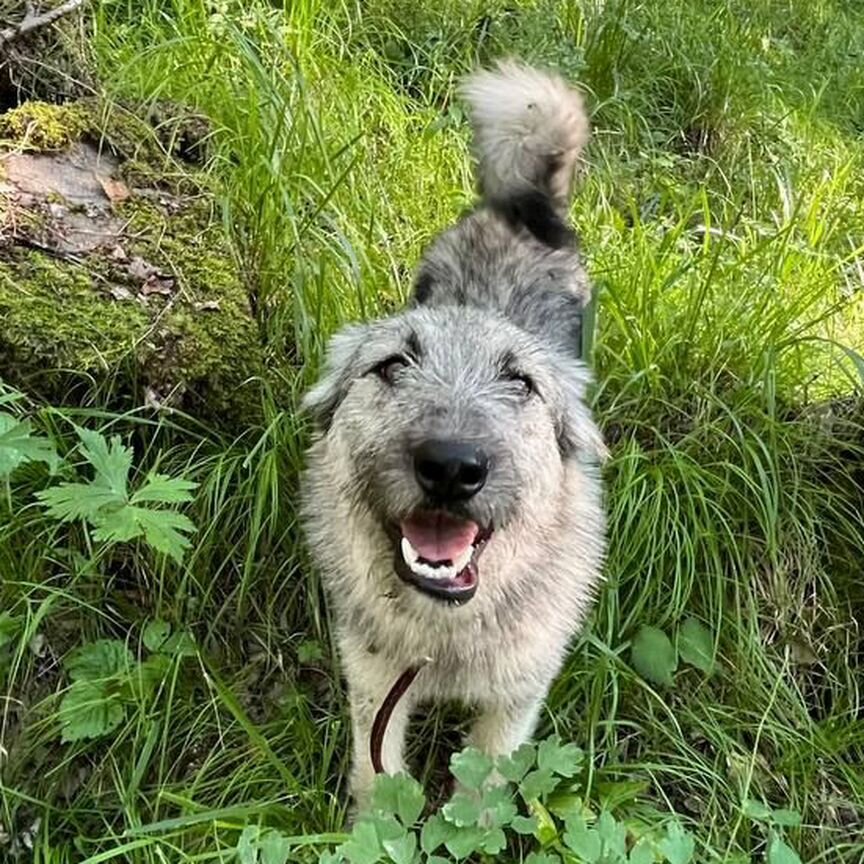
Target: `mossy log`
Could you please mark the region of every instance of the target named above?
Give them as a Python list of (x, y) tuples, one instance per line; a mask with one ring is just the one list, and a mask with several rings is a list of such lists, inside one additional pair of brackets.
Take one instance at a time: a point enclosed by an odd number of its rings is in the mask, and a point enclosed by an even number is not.
[(57, 106), (30, 102), (0, 116), (0, 376), (5, 382), (56, 404), (86, 404), (94, 400), (120, 408), (180, 409), (206, 419), (241, 422), (255, 416), (264, 364), (259, 335), (239, 268), (225, 239), (214, 199), (194, 166), (179, 163), (159, 142), (150, 125), (122, 112), (85, 102)]

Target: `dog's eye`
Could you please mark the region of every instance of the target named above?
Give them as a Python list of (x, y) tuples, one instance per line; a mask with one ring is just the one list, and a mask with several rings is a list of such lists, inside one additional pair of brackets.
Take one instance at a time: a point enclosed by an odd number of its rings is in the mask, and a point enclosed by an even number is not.
[(514, 370), (509, 370), (505, 373), (508, 381), (512, 382), (519, 390), (520, 394), (524, 399), (536, 392), (536, 388), (533, 379), (527, 374)]
[(371, 371), (388, 384), (392, 384), (397, 374), (410, 363), (408, 359), (405, 355), (392, 355), (387, 358), (376, 365)]

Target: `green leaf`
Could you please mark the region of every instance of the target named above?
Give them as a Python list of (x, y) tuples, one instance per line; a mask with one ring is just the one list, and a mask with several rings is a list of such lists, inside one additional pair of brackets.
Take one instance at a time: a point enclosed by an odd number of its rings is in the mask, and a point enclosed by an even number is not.
[(573, 777), (579, 769), (585, 754), (574, 744), (562, 745), (558, 736), (554, 735), (540, 743), (537, 752), (537, 760), (538, 768), (568, 778)]
[(375, 782), (372, 801), (373, 808), (396, 815), (406, 828), (414, 824), (421, 815), (425, 802), (425, 796), (421, 785), (414, 779), (403, 774), (393, 776), (387, 775), (380, 775), (375, 778)]
[(429, 818), (424, 824), (421, 831), (421, 846), (423, 850), (427, 855), (434, 852), (451, 837), (456, 833), (456, 829), (444, 819), (441, 815), (436, 813)]
[(771, 817), (771, 809), (761, 802), (754, 799), (746, 799), (743, 803), (742, 809), (744, 814), (749, 818), (761, 821), (769, 821)]
[(131, 496), (130, 503), (134, 505), (145, 503), (183, 503), (191, 501), (193, 497), (192, 492), (197, 488), (198, 484), (190, 480), (179, 478), (172, 478), (166, 475), (154, 473), (148, 475), (140, 488)]
[(195, 524), (183, 514), (168, 510), (155, 510), (126, 505), (119, 509), (105, 513), (101, 512), (90, 519), (98, 529), (94, 534), (94, 539), (107, 543), (124, 542), (143, 535), (146, 542), (159, 552), (163, 552), (179, 563), (190, 542), (181, 532), (190, 533), (195, 531)]
[(659, 850), (666, 858), (670, 864), (688, 864), (693, 857), (695, 850), (695, 845), (693, 837), (685, 831), (678, 822), (672, 822), (667, 826), (666, 835), (658, 845)]
[(864, 384), (864, 357), (859, 353), (850, 347), (841, 344), (839, 346), (842, 350), (852, 362), (858, 374), (861, 383)]
[(435, 855), (429, 855), (426, 859), (426, 864), (451, 864), (450, 859)]
[(394, 840), (402, 837), (406, 834), (406, 829), (398, 820), (394, 814), (377, 811), (371, 811), (362, 818), (374, 826), (380, 844), (387, 840)]
[(381, 859), (383, 851), (381, 847), (375, 827), (368, 822), (362, 821), (355, 825), (350, 839), (341, 845), (338, 850), (351, 864), (375, 864)]
[(549, 852), (532, 852), (524, 859), (524, 864), (561, 864), (561, 860), (559, 856)]
[(536, 756), (536, 748), (531, 744), (527, 743), (522, 745), (508, 756), (499, 757), (497, 761), (497, 769), (504, 778), (514, 783), (518, 784), (532, 767)]
[(481, 812), (479, 822), (481, 826), (488, 828), (495, 828), (507, 825), (517, 815), (518, 810), (512, 799), (511, 788), (507, 786), (496, 786), (486, 791), (481, 801)]
[(445, 844), (448, 851), (458, 859), (465, 858), (473, 852), (480, 850), (484, 837), (484, 830), (475, 826), (471, 826), (457, 829), (455, 834), (448, 839)]
[(291, 846), (289, 840), (280, 832), (272, 829), (266, 831), (259, 841), (259, 864), (286, 864), (291, 850)]
[(0, 612), (0, 648), (12, 641), (17, 636), (21, 629), (21, 618), (12, 616), (9, 612)]
[(654, 864), (655, 860), (655, 854), (652, 845), (647, 839), (643, 838), (631, 849), (628, 859), (628, 864)]
[(0, 478), (8, 477), (21, 465), (36, 461), (46, 463), (52, 473), (56, 470), (59, 459), (52, 443), (47, 439), (32, 435), (30, 421), (26, 420), (20, 421), (12, 415), (5, 412), (0, 412)]
[(768, 864), (802, 864), (800, 857), (795, 851), (782, 840), (780, 836), (772, 832), (769, 844), (767, 858)]
[(158, 651), (163, 645), (170, 635), (171, 631), (171, 625), (167, 622), (161, 619), (155, 619), (148, 622), (144, 629), (143, 636), (143, 642), (149, 651)]
[(479, 790), (493, 769), (493, 763), (492, 759), (475, 748), (469, 747), (459, 753), (452, 755), (450, 762), (450, 771), (465, 788)]
[(134, 657), (123, 641), (103, 639), (82, 646), (70, 653), (64, 663), (72, 681), (94, 681), (121, 675), (127, 675), (134, 664)]
[(657, 684), (666, 685), (671, 685), (673, 681), (672, 674), (677, 670), (677, 659), (675, 649), (670, 640), (663, 631), (653, 626), (643, 625), (634, 638), (631, 650), (631, 658), (633, 666), (640, 675), (647, 680)]
[(137, 517), (136, 509), (126, 505), (115, 508), (107, 509), (103, 508), (89, 518), (89, 522), (96, 528), (93, 535), (95, 540), (111, 544), (127, 542), (143, 535), (143, 529)]
[(113, 436), (109, 442), (104, 436), (97, 432), (76, 426), (76, 431), (82, 442), (81, 451), (95, 471), (94, 485), (110, 490), (117, 498), (125, 501), (127, 497), (128, 476), (132, 465), (133, 451), (123, 445), (119, 436)]
[(597, 830), (588, 828), (581, 817), (576, 817), (567, 822), (567, 829), (562, 837), (565, 845), (587, 864), (596, 864), (600, 859), (602, 852), (602, 844), (600, 836)]
[(141, 537), (157, 551), (165, 554), (179, 563), (190, 542), (186, 535), (195, 531), (195, 524), (184, 514), (168, 509), (140, 505), (156, 503), (171, 504), (190, 500), (195, 484), (184, 479), (172, 479), (160, 474), (149, 475), (142, 486), (129, 498), (128, 477), (132, 461), (132, 449), (123, 446), (117, 435), (109, 442), (99, 433), (76, 427), (82, 442), (82, 451), (94, 469), (95, 475), (91, 483), (64, 483), (36, 494), (47, 510), (48, 514), (63, 521), (82, 519), (95, 528), (94, 540), (111, 544), (126, 542)]
[(592, 811), (586, 804), (582, 797), (572, 792), (557, 792), (548, 798), (547, 805), (549, 811), (561, 819), (565, 821), (576, 816), (580, 816), (587, 820), (593, 816)]
[(536, 799), (529, 802), (529, 809), (532, 815), (537, 821), (537, 827), (535, 835), (542, 845), (547, 845), (558, 839), (558, 828), (554, 820), (547, 809)]
[(305, 640), (298, 645), (297, 650), (297, 658), (299, 663), (304, 664), (313, 663), (322, 660), (324, 656), (324, 652), (320, 643), (314, 640)]
[(650, 782), (642, 780), (628, 780), (630, 781), (602, 782), (597, 784), (597, 795), (603, 807), (611, 811), (615, 810), (623, 804), (632, 802), (650, 789)]
[(685, 620), (680, 629), (678, 637), (678, 649), (681, 659), (708, 675), (713, 672), (715, 660), (714, 653), (714, 644), (710, 631), (697, 619), (690, 617)]
[(245, 827), (241, 834), (236, 847), (236, 851), (239, 864), (286, 864), (291, 849), (289, 839), (277, 830), (264, 828), (255, 825)]
[(261, 831), (260, 826), (254, 825), (252, 826), (246, 826), (241, 833), (236, 848), (237, 856), (240, 864), (257, 864), (258, 854), (258, 843)]
[(442, 807), (442, 812), (445, 818), (454, 825), (461, 827), (476, 825), (480, 817), (481, 809), (479, 800), (469, 793), (458, 792)]
[(494, 827), (489, 829), (485, 832), (481, 841), (480, 848), (489, 855), (497, 855), (506, 848), (507, 842), (505, 832), (499, 827)]
[(384, 849), (395, 864), (412, 864), (417, 846), (417, 839), (414, 833), (408, 832), (398, 839), (388, 840), (384, 840), (383, 845)]
[(540, 826), (536, 814), (529, 817), (519, 816), (514, 817), (511, 822), (511, 828), (517, 833), (523, 835), (534, 835)]
[(789, 809), (776, 809), (770, 811), (770, 821), (774, 824), (781, 827), (799, 827), (802, 821), (802, 818), (799, 812)]
[(79, 680), (73, 684), (62, 699), (59, 710), (59, 717), (61, 725), (61, 738), (63, 742), (71, 742), (99, 737), (113, 730), (122, 723), (124, 716), (124, 707), (117, 697), (109, 694), (106, 684), (102, 682)]
[(161, 651), (167, 654), (184, 657), (195, 656), (197, 653), (197, 646), (192, 635), (185, 631), (180, 631), (170, 635), (161, 647)]
[(93, 521), (107, 507), (118, 507), (123, 505), (123, 499), (118, 497), (113, 491), (87, 483), (62, 483), (51, 488), (37, 492), (36, 497), (46, 508), (46, 514), (63, 522), (79, 520)]
[(143, 510), (136, 508), (136, 517), (143, 528), (145, 540), (156, 550), (164, 553), (179, 563), (182, 559), (184, 552), (191, 544), (189, 539), (182, 534), (187, 533), (193, 533), (196, 529), (195, 524), (184, 514), (166, 510)]
[(534, 799), (541, 799), (553, 791), (557, 785), (557, 781), (550, 770), (545, 770), (539, 769), (529, 773), (525, 777), (520, 785), (520, 791), (525, 801), (530, 801)]
[(604, 854), (610, 856), (624, 858), (626, 854), (626, 829), (624, 825), (616, 821), (609, 811), (603, 810), (599, 816), (596, 829), (601, 841)]

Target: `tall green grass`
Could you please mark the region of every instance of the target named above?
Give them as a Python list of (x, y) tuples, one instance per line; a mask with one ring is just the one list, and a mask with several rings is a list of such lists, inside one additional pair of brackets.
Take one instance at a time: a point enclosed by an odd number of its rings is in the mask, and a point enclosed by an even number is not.
[[(163, 99), (189, 104), (212, 119), (208, 178), (221, 199), (224, 225), (248, 284), (278, 392), (298, 393), (314, 375), (324, 339), (344, 321), (397, 308), (423, 246), (473, 200), (467, 132), (452, 86), (473, 65), (507, 53), (557, 66), (586, 89), (595, 132), (573, 216), (598, 293), (595, 405), (614, 454), (607, 471), (611, 553), (599, 604), (550, 697), (540, 732), (555, 730), (587, 749), (598, 795), (644, 780), (646, 790), (627, 812), (648, 821), (672, 808), (692, 823), (703, 861), (734, 861), (733, 853), (762, 850), (762, 838), (741, 815), (746, 797), (799, 809), (806, 823), (792, 835), (806, 862), (864, 861), (864, 808), (860, 549), (863, 545), (861, 372), (847, 352), (862, 349), (862, 157), (864, 18), (841, 2), (778, 3), (497, 2), (418, 4), (388, 0), (351, 4), (118, 0), (94, 5), (91, 51), (106, 96), (136, 110)], [(183, 566), (169, 565), (141, 547), (104, 554), (81, 529), (61, 530), (41, 516), (30, 494), (45, 480), (37, 471), (16, 475), (0, 520), (1, 606), (24, 620), (23, 631), (0, 657), (6, 699), (1, 710), (0, 815), (8, 854), (41, 862), (226, 860), (244, 823), (260, 820), (308, 841), (342, 828), (348, 735), (323, 591), (298, 541), (295, 500), (305, 432), (290, 403), (267, 397), (262, 425), (227, 439), (183, 417), (164, 419), (14, 403), (10, 410), (32, 415), (75, 458), (69, 419), (121, 432), (134, 442), (139, 465), (185, 474), (201, 483), (192, 514), (200, 530)], [(146, 620), (158, 617), (195, 634), (200, 655), (175, 664), (169, 677), (109, 740), (60, 744), (56, 698), (68, 684), (60, 662), (78, 644), (106, 637), (125, 639), (137, 653)], [(720, 667), (712, 677), (681, 670), (672, 689), (651, 686), (631, 666), (629, 642), (643, 623), (673, 632), (690, 615), (705, 623), (716, 640)], [(422, 740), (452, 740), (441, 714), (423, 720)], [(435, 778), (440, 742), (424, 768)]]

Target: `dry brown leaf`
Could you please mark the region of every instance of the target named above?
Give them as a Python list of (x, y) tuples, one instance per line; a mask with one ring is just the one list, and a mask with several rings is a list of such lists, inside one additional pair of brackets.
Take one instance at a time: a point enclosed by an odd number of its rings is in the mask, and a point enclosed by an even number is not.
[(152, 276), (158, 273), (158, 269), (148, 262), (139, 256), (135, 256), (130, 261), (127, 268), (129, 275), (134, 279), (141, 282), (145, 282)]
[(120, 203), (126, 200), (130, 197), (130, 190), (122, 180), (103, 175), (97, 175), (97, 178), (105, 194), (112, 204)]
[(152, 274), (144, 283), (141, 289), (141, 293), (146, 296), (156, 294), (168, 296), (172, 294), (175, 286), (175, 279), (157, 274)]

